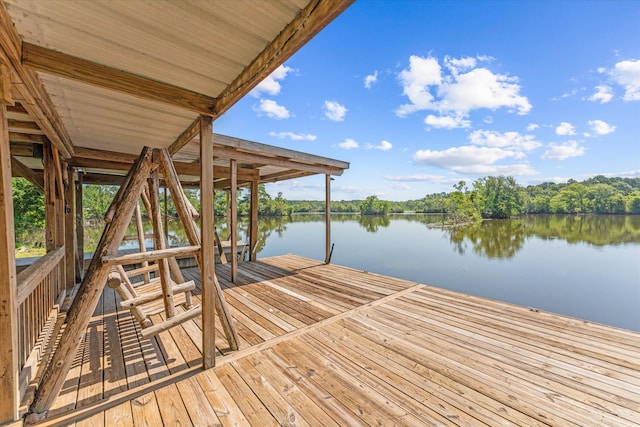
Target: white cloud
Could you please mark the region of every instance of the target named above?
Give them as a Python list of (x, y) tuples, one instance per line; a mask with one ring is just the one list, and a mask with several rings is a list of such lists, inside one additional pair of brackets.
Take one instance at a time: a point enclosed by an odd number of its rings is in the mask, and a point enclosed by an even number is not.
[(605, 85), (599, 85), (595, 87), (596, 92), (592, 96), (587, 99), (594, 102), (598, 101), (602, 104), (609, 102), (613, 98), (612, 87)]
[(448, 129), (459, 128), (467, 128), (471, 126), (471, 122), (469, 120), (465, 120), (463, 116), (458, 115), (454, 116), (442, 116), (438, 117), (430, 114), (425, 119), (426, 124), (435, 128), (444, 128)]
[(373, 84), (377, 82), (378, 73), (377, 69), (373, 74), (367, 75), (364, 80), (364, 87), (368, 89), (370, 89), (372, 85)]
[(301, 140), (312, 141), (316, 140), (318, 136), (311, 134), (298, 134), (291, 132), (270, 132), (270, 136), (279, 138), (280, 139), (288, 138), (295, 141)]
[(460, 72), (475, 68), (477, 62), (476, 58), (472, 57), (456, 58), (452, 58), (447, 55), (444, 59), (444, 64), (450, 71), (454, 75), (458, 75)]
[(428, 182), (439, 183), (444, 181), (445, 177), (440, 175), (420, 174), (412, 174), (414, 175), (398, 176), (383, 176), (386, 180), (402, 182), (424, 182), (422, 181)]
[(521, 87), (517, 84), (518, 78), (499, 74), (495, 74), (485, 68), (476, 68), (467, 73), (456, 76), (454, 81), (443, 84), (438, 90), (438, 94), (441, 98), (438, 104), (439, 110), (454, 111), (465, 114), (472, 110), (484, 108), (495, 110), (502, 107), (515, 108), (520, 116), (526, 114), (533, 108), (527, 98), (519, 94)]
[(517, 156), (516, 152), (493, 147), (460, 146), (458, 147), (452, 147), (442, 151), (422, 150), (417, 151), (413, 156), (413, 160), (415, 163), (438, 167), (446, 169), (450, 169), (460, 173), (485, 173), (484, 171), (494, 171), (498, 168), (493, 164), (503, 159)]
[(549, 146), (550, 148), (540, 157), (544, 159), (564, 160), (568, 158), (581, 156), (585, 154), (585, 148), (581, 146), (575, 141), (572, 140), (565, 143), (559, 144), (550, 143)]
[(392, 184), (391, 187), (392, 189), (402, 191), (406, 190), (410, 190), (411, 188), (408, 184), (404, 183), (399, 183), (395, 184)]
[(402, 117), (413, 112), (426, 109), (433, 109), (433, 97), (429, 90), (429, 86), (438, 86), (442, 83), (441, 68), (437, 59), (431, 57), (425, 58), (413, 55), (409, 59), (410, 64), (408, 69), (401, 71), (398, 76), (403, 86), (403, 94), (409, 98), (410, 104), (406, 104), (402, 105), (396, 110), (396, 114)]
[(556, 128), (555, 133), (562, 136), (575, 135), (575, 129), (572, 124), (571, 124), (567, 122), (561, 122), (559, 126)]
[(368, 147), (371, 148), (383, 151), (387, 151), (393, 148), (393, 146), (389, 141), (383, 140), (380, 143), (380, 144), (373, 146)]
[(359, 144), (354, 140), (350, 138), (348, 138), (342, 142), (338, 144), (339, 147), (348, 150), (352, 149), (359, 148)]
[(281, 89), (280, 81), (285, 79), (287, 75), (291, 72), (295, 71), (294, 69), (283, 65), (281, 65), (275, 70), (253, 89), (250, 93), (253, 96), (258, 97), (265, 93), (273, 96), (279, 94)]
[(257, 107), (253, 107), (256, 112), (266, 114), (268, 117), (276, 119), (285, 119), (291, 117), (290, 112), (283, 106), (279, 105), (276, 101), (272, 100), (265, 99), (261, 99)]
[(325, 100), (324, 106), (325, 108), (325, 116), (331, 120), (336, 121), (343, 121), (347, 111), (347, 108), (337, 102)]
[[(476, 67), (478, 61), (487, 61), (491, 59), (487, 57), (469, 57), (457, 58), (445, 57), (444, 66), (448, 72), (444, 72), (438, 60), (432, 57), (425, 58), (414, 55), (410, 57), (409, 68), (401, 71), (398, 76), (403, 88), (403, 94), (407, 96), (410, 102), (402, 105), (396, 109), (396, 114), (401, 117), (417, 111), (426, 110), (438, 111), (442, 117), (460, 117), (459, 123), (473, 110), (484, 108), (494, 110), (504, 107), (512, 109), (521, 115), (527, 114), (532, 108), (527, 97), (520, 95), (521, 87), (518, 83), (518, 78), (502, 74), (495, 74), (487, 68)], [(426, 118), (435, 124), (451, 123), (451, 119), (439, 119), (432, 114)]]
[(530, 123), (526, 128), (526, 130), (530, 132), (535, 130), (539, 128), (540, 127), (539, 125), (534, 123)]
[[(472, 144), (477, 145), (515, 150), (519, 152), (526, 151), (530, 151), (540, 147), (542, 144), (536, 140), (533, 135), (523, 135), (517, 132), (501, 132), (485, 130), (476, 130), (469, 135), (469, 139)], [(520, 153), (515, 156), (518, 157), (524, 157), (524, 153)]]
[(613, 80), (620, 85), (624, 87), (625, 91), (623, 99), (626, 101), (640, 101), (640, 60), (627, 60), (616, 63), (611, 73)]
[(615, 132), (616, 126), (611, 125), (601, 120), (592, 120), (587, 122), (592, 132), (596, 135), (604, 135)]

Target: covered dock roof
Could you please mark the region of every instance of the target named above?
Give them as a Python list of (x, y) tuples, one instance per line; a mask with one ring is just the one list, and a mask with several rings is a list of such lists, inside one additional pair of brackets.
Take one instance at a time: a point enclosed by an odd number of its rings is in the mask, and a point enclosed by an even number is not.
[(138, 155), (143, 147), (164, 148), (175, 154), (198, 134), (200, 114), (217, 118), (273, 71), (347, 7), (354, 0), (298, 0), (198, 2), (152, 1), (101, 1), (81, 2), (65, 0), (3, 0), (0, 4), (0, 42), (14, 89), (13, 99), (20, 104), (64, 158), (72, 158), (78, 149), (103, 150)]

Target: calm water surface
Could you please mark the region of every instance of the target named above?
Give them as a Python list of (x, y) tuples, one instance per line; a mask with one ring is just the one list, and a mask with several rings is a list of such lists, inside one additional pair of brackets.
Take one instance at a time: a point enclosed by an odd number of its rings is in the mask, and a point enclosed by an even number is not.
[[(480, 224), (450, 229), (437, 228), (440, 218), (436, 215), (394, 215), (387, 217), (367, 217), (333, 214), (332, 219), (332, 241), (335, 245), (332, 263), (410, 280), (443, 288), (588, 320), (640, 332), (640, 216), (595, 216), (539, 215), (507, 220), (486, 221)], [(320, 260), (324, 260), (324, 215), (310, 214), (281, 219), (260, 218), (258, 258), (292, 253)], [(179, 224), (176, 220), (169, 226), (170, 244), (188, 244)], [(218, 222), (217, 226), (222, 238), (226, 239), (226, 224)], [(240, 221), (241, 239), (245, 239), (247, 222)], [(95, 232), (98, 240), (101, 229)]]
[[(448, 289), (633, 330), (640, 331), (640, 216), (529, 216), (521, 219), (486, 221), (481, 224), (453, 229), (432, 227), (440, 220), (436, 215), (399, 215), (386, 218), (334, 215), (332, 221), (333, 263), (414, 281)], [(295, 215), (291, 220), (271, 221), (272, 231), (261, 231), (264, 243), (258, 257), (294, 253), (320, 260), (324, 259), (324, 215)]]

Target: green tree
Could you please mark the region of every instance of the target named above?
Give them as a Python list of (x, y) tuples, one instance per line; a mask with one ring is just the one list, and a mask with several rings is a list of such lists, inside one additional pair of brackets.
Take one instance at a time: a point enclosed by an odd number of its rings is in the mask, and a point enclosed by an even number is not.
[(500, 176), (498, 177), (491, 176), (474, 181), (474, 186), (476, 193), (476, 197), (475, 202), (483, 218), (508, 218), (512, 216), (520, 214), (524, 211), (523, 194), (522, 190), (513, 177), (508, 177)]
[(42, 191), (24, 178), (12, 178), (12, 194), (14, 213), (14, 220), (15, 236), (17, 243), (32, 246), (40, 244), (42, 236), (42, 230), (45, 225), (45, 203)]
[(92, 185), (83, 185), (83, 216), (84, 220), (93, 219), (102, 219), (110, 205), (118, 189), (118, 186)]
[(368, 196), (360, 205), (360, 211), (362, 215), (388, 215), (390, 208), (390, 202), (386, 201), (379, 200), (377, 196)]

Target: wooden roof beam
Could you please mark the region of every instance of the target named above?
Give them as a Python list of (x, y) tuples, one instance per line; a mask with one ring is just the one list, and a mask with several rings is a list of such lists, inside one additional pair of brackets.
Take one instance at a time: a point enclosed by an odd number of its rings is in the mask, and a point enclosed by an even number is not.
[(303, 9), (243, 71), (218, 97), (214, 110), (216, 119), (221, 115), (284, 62), (348, 7), (355, 0), (313, 0)]
[(24, 66), (40, 72), (51, 74), (88, 84), (132, 95), (137, 97), (167, 104), (205, 115), (214, 115), (216, 99), (206, 95), (110, 67), (46, 48), (24, 42), (22, 46), (22, 62)]
[(342, 175), (343, 168), (332, 167), (322, 164), (310, 164), (297, 162), (287, 158), (273, 157), (235, 150), (227, 147), (213, 147), (216, 158), (235, 159), (239, 161), (253, 163), (259, 163), (302, 171), (306, 171), (321, 174)]
[(35, 172), (21, 162), (12, 155), (11, 160), (12, 176), (25, 178), (26, 179), (37, 187), (44, 193), (44, 179), (43, 175)]
[[(128, 171), (135, 160), (136, 156), (131, 154), (121, 153), (77, 147), (75, 156), (68, 163), (74, 167), (119, 170), (120, 171)], [(174, 166), (178, 175), (196, 176), (200, 176), (200, 164), (196, 163), (174, 162)], [(259, 179), (259, 171), (255, 169), (238, 168), (238, 178), (244, 180), (255, 180)], [(230, 167), (214, 166), (214, 178), (228, 178), (230, 173)]]

